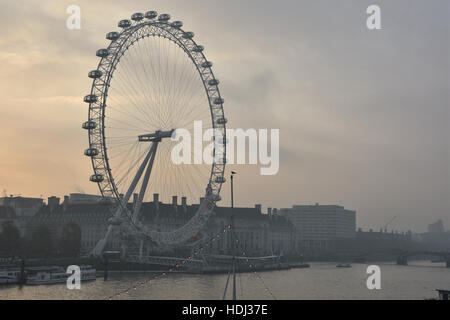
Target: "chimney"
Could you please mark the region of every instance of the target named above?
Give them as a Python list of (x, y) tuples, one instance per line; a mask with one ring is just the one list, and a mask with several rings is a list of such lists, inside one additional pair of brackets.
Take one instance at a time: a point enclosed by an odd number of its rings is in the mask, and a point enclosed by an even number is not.
[(258, 213), (261, 213), (261, 204), (255, 204), (255, 208)]
[(159, 195), (158, 193), (154, 193), (153, 198), (153, 200), (156, 210), (159, 210)]
[(182, 205), (184, 213), (187, 213), (187, 199), (186, 197), (182, 197)]
[(69, 196), (65, 195), (64, 197), (63, 208), (64, 212), (66, 210), (68, 205), (69, 205)]
[(272, 210), (272, 214), (275, 216), (278, 215), (278, 209), (277, 208), (273, 208)]
[(60, 203), (60, 198), (53, 196), (49, 197), (48, 196), (48, 201), (47, 203), (51, 211), (52, 211), (58, 207)]
[(270, 207), (268, 207), (267, 212), (270, 217), (272, 214), (272, 208)]
[(177, 209), (177, 196), (173, 196), (172, 199), (172, 204), (175, 212), (179, 211)]

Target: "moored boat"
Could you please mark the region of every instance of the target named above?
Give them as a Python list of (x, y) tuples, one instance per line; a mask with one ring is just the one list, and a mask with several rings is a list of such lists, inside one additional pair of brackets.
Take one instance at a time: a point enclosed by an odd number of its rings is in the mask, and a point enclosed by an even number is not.
[(341, 268), (350, 268), (352, 267), (351, 264), (347, 263), (340, 263), (336, 265), (336, 267)]
[[(63, 267), (36, 267), (27, 269), (27, 279), (26, 284), (31, 285), (56, 284), (61, 283), (66, 283), (69, 276), (70, 276)], [(80, 266), (81, 275), (80, 280), (85, 281), (96, 280), (96, 270), (90, 266)]]
[(1, 268), (0, 269), (0, 284), (16, 284), (20, 283), (21, 276), (21, 272), (19, 268), (11, 268), (3, 267)]
[(439, 300), (450, 300), (450, 290), (438, 289), (435, 290), (437, 291), (439, 296)]

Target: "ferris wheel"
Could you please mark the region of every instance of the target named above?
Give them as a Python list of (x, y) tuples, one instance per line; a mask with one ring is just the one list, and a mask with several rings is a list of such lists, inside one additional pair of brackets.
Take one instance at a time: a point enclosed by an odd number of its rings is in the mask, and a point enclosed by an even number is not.
[[(103, 197), (114, 200), (116, 205), (105, 236), (96, 245), (93, 255), (101, 254), (112, 235), (114, 229), (126, 224), (130, 232), (147, 238), (160, 245), (175, 245), (184, 243), (202, 230), (212, 213), (216, 202), (220, 200), (221, 185), (225, 182), (224, 173), (226, 161), (226, 121), (223, 108), (224, 101), (219, 92), (219, 82), (214, 76), (211, 62), (206, 59), (203, 46), (194, 41), (194, 33), (183, 31), (181, 21), (170, 22), (170, 15), (149, 11), (144, 13), (135, 13), (129, 19), (118, 22), (121, 32), (110, 32), (105, 36), (110, 42), (109, 46), (96, 52), (100, 60), (97, 69), (90, 71), (88, 75), (93, 80), (90, 94), (84, 96), (84, 101), (89, 104), (88, 120), (81, 126), (89, 132), (89, 146), (84, 153), (92, 159), (93, 174), (89, 179), (97, 184)], [(141, 222), (142, 203), (149, 200), (154, 193), (163, 202), (180, 195), (192, 203), (199, 203), (196, 213), (186, 224), (173, 230), (161, 231), (150, 224)], [(171, 154), (176, 143), (174, 137), (180, 128), (197, 135), (209, 129), (212, 134), (212, 163), (201, 162), (176, 164), (172, 161)], [(135, 192), (134, 201), (130, 204), (131, 197)], [(191, 148), (192, 155), (196, 148)]]

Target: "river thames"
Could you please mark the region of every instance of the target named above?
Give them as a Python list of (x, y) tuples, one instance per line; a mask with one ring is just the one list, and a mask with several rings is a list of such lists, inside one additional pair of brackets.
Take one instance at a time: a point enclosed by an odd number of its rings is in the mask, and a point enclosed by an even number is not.
[[(439, 288), (450, 289), (450, 269), (441, 263), (432, 263), (425, 261), (411, 261), (408, 266), (398, 266), (394, 264), (380, 263), (370, 263), (379, 265), (381, 269), (381, 290), (369, 290), (365, 284), (369, 275), (365, 272), (370, 264), (353, 264), (351, 268), (336, 268), (336, 263), (310, 263), (311, 268), (264, 272), (257, 273), (261, 279), (252, 273), (244, 273), (236, 275), (237, 298), (253, 300), (273, 299), (269, 292), (277, 299), (299, 300), (318, 299), (420, 299), (437, 298), (435, 289)], [(97, 300), (106, 299), (128, 289), (128, 293), (123, 293), (113, 299), (180, 299), (209, 300), (222, 299), (227, 275), (168, 274), (142, 286), (136, 284), (150, 280), (154, 274), (150, 273), (112, 273), (106, 283), (101, 276), (95, 281), (81, 283), (81, 290), (68, 290), (65, 284), (34, 286), (0, 286), (0, 299), (82, 299)], [(229, 293), (231, 285), (230, 280)]]

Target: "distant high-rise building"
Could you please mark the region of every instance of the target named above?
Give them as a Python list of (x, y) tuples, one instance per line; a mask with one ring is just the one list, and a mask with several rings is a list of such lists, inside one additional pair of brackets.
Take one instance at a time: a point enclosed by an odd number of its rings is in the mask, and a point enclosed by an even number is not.
[(421, 242), (424, 247), (429, 250), (450, 251), (450, 231), (446, 232), (442, 220), (439, 220), (436, 222), (428, 225), (428, 233), (417, 234), (415, 237), (416, 241)]
[(299, 246), (306, 249), (315, 250), (328, 249), (332, 241), (337, 238), (354, 238), (356, 226), (356, 212), (344, 209), (344, 207), (335, 205), (322, 205), (317, 204), (313, 205), (295, 205), (291, 208), (285, 209), (281, 209), (281, 215), (286, 216), (294, 225), (298, 231)]
[(442, 220), (439, 220), (436, 222), (428, 225), (428, 232), (431, 233), (441, 233), (445, 232), (444, 226)]

